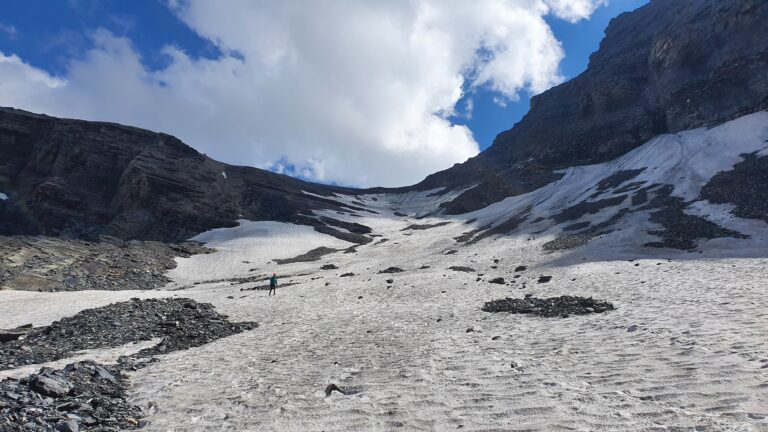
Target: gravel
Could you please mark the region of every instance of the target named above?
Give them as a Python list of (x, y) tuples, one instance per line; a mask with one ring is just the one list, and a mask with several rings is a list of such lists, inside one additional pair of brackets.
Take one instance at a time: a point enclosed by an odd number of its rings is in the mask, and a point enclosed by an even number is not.
[(140, 408), (126, 402), (126, 384), (123, 372), (147, 366), (154, 361), (153, 356), (203, 345), (212, 341), (258, 327), (256, 323), (234, 323), (227, 321), (227, 316), (217, 313), (211, 304), (202, 304), (185, 298), (136, 300), (85, 310), (44, 327), (30, 329), (23, 339), (0, 343), (0, 370), (12, 369), (19, 366), (42, 363), (69, 357), (76, 351), (120, 346), (132, 342), (161, 338), (160, 344), (132, 355), (119, 358), (117, 365), (108, 366), (89, 361), (72, 363), (59, 370), (43, 367), (39, 372), (18, 380), (9, 378), (0, 382), (0, 432), (23, 431), (51, 431), (70, 432), (91, 430), (106, 432), (137, 429), (144, 425), (141, 419), (144, 415)]
[(162, 338), (161, 342), (155, 347), (143, 351), (138, 355), (143, 356), (182, 350), (258, 327), (255, 322), (234, 323), (227, 321), (227, 316), (217, 313), (212, 305), (199, 303), (187, 298), (169, 299), (135, 299), (98, 308), (85, 310), (75, 315), (55, 322), (48, 326), (31, 329), (23, 339), (0, 344), (0, 370), (47, 362), (69, 357), (77, 351), (121, 346), (133, 342)]
[(8, 379), (0, 382), (0, 431), (84, 431), (89, 430), (106, 432), (137, 429), (144, 425), (142, 409), (126, 401), (126, 384), (123, 374), (124, 369), (132, 369), (127, 362), (116, 366), (99, 365), (91, 360), (68, 365), (61, 370), (43, 368), (40, 372), (18, 380)]
[(531, 296), (527, 296), (522, 299), (507, 298), (484, 303), (482, 310), (486, 312), (506, 312), (518, 314), (531, 314), (549, 318), (554, 317), (559, 317), (566, 318), (570, 315), (583, 315), (595, 313), (601, 313), (616, 309), (611, 303), (594, 299), (574, 296), (564, 296), (542, 299)]
[(169, 244), (147, 241), (125, 241), (105, 237), (101, 242), (93, 242), (46, 237), (0, 237), (0, 287), (10, 289), (44, 291), (117, 290), (143, 290), (159, 288), (171, 281), (164, 275), (167, 271), (176, 267), (175, 257), (188, 257), (194, 254), (214, 252), (197, 243)]

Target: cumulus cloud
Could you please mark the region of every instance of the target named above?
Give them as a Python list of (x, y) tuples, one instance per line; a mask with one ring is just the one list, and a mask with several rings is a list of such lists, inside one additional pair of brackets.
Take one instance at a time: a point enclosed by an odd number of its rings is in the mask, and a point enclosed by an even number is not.
[(61, 116), (121, 122), (171, 133), (199, 150), (225, 162), (262, 167), (319, 181), (361, 186), (414, 184), (426, 175), (476, 155), (478, 147), (469, 128), (449, 122), (464, 91), (483, 86), (496, 91), (500, 102), (516, 99), (520, 91), (538, 93), (562, 81), (557, 69), (564, 52), (543, 17), (550, 13), (570, 21), (587, 18), (603, 0), (479, 0), (475, 2), (438, 0), (388, 2), (344, 0), (313, 2), (230, 0), (225, 4), (203, 0), (173, 0), (168, 6), (193, 30), (216, 45), (224, 55), (215, 59), (193, 58), (175, 45), (164, 48), (169, 64), (161, 70), (148, 70), (130, 41), (100, 29), (92, 34), (94, 48), (70, 62), (63, 77), (53, 77), (13, 56), (0, 55), (0, 85), (4, 104)]

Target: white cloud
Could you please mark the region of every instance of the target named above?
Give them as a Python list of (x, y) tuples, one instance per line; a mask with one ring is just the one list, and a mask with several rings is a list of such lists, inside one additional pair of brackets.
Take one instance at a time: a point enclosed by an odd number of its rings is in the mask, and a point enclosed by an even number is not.
[(499, 101), (514, 100), (521, 91), (540, 92), (563, 80), (556, 71), (564, 53), (543, 18), (549, 12), (571, 21), (587, 17), (602, 0), (552, 0), (406, 1), (394, 2), (360, 1), (289, 2), (230, 0), (225, 4), (203, 0), (174, 0), (170, 7), (192, 29), (218, 46), (225, 55), (217, 59), (193, 59), (176, 47), (168, 46), (169, 66), (159, 71), (147, 71), (130, 41), (102, 30), (93, 33), (94, 48), (69, 64), (64, 78), (55, 78), (22, 62), (17, 56), (0, 56), (0, 90), (4, 96), (2, 104), (63, 116), (122, 122), (174, 134), (197, 149), (225, 162), (264, 167), (321, 181), (362, 186), (410, 184), (477, 153), (478, 147), (469, 128), (449, 123), (465, 86), (486, 86), (498, 92)]
[(573, 22), (588, 18), (597, 8), (608, 3), (608, 0), (544, 0), (547, 5), (555, 15), (563, 19)]

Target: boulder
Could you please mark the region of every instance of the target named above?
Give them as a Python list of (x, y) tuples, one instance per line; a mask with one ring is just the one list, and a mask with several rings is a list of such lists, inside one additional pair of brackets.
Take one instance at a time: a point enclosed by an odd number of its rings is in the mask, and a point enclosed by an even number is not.
[(42, 395), (57, 398), (67, 396), (72, 389), (72, 384), (62, 377), (52, 373), (38, 375), (32, 378), (29, 383), (30, 389)]
[(68, 421), (63, 421), (56, 424), (55, 429), (58, 432), (79, 432), (79, 427), (78, 423), (74, 420), (66, 420)]

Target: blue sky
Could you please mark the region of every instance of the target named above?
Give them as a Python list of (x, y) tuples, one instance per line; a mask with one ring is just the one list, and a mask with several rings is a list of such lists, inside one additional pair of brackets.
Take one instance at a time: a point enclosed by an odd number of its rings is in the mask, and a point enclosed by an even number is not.
[[(261, 126), (227, 138), (233, 144), (215, 143), (217, 136), (185, 127), (183, 121), (170, 117), (163, 119), (163, 115), (174, 110), (173, 101), (161, 92), (152, 93), (148, 91), (145, 99), (133, 101), (135, 107), (151, 109), (155, 98), (169, 101), (163, 111), (141, 117), (134, 113), (127, 102), (121, 108), (114, 103), (126, 94), (107, 95), (104, 88), (89, 87), (88, 82), (103, 80), (103, 76), (86, 76), (94, 71), (115, 70), (103, 65), (98, 67), (95, 53), (112, 54), (130, 68), (132, 55), (139, 64), (139, 81), (149, 81), (157, 90), (165, 86), (180, 88), (174, 80), (182, 75), (174, 75), (181, 65), (207, 66), (207, 59), (217, 65), (230, 64), (235, 70), (243, 62), (262, 69), (272, 63), (263, 61), (254, 65), (250, 60), (264, 50), (258, 41), (281, 33), (282, 27), (276, 27), (269, 33), (258, 31), (276, 21), (285, 19), (285, 27), (307, 27), (303, 17), (280, 10), (274, 12), (265, 25), (250, 27), (250, 22), (245, 22), (244, 31), (234, 35), (229, 31), (227, 22), (255, 11), (210, 11), (212, 3), (220, 6), (226, 3), (194, 0), (175, 7), (161, 0), (71, 0), (67, 1), (21, 0), (5, 0), (0, 15), (0, 52), (7, 56), (16, 55), (24, 65), (23, 69), (29, 73), (39, 70), (49, 75), (51, 80), (60, 79), (73, 92), (67, 95), (49, 96), (33, 101), (20, 96), (7, 102), (0, 100), (0, 105), (12, 105), (57, 115), (128, 123), (176, 134), (193, 146), (227, 162), (234, 163), (239, 161), (312, 180), (357, 185), (381, 184), (384, 174), (375, 177), (363, 171), (355, 177), (346, 178), (333, 174), (340, 172), (332, 163), (336, 159), (346, 167), (357, 162), (364, 165), (371, 148), (388, 153), (377, 156), (376, 161), (392, 161), (387, 173), (399, 167), (406, 171), (404, 160), (414, 159), (413, 174), (390, 182), (394, 184), (412, 181), (450, 162), (460, 161), (474, 152), (487, 148), (497, 133), (510, 128), (528, 111), (531, 89), (541, 87), (537, 74), (554, 76), (555, 72), (567, 79), (574, 77), (586, 68), (589, 54), (596, 50), (609, 20), (622, 12), (632, 10), (644, 4), (648, 0), (614, 0), (594, 10), (587, 19), (570, 19), (566, 12), (553, 11), (542, 17), (561, 45), (565, 54), (555, 71), (552, 66), (526, 71), (532, 78), (509, 82), (497, 68), (489, 74), (486, 82), (474, 83), (466, 80), (461, 87), (465, 93), (458, 101), (447, 99), (450, 85), (434, 90), (434, 94), (426, 95), (424, 105), (411, 108), (416, 114), (436, 104), (443, 109), (453, 109), (454, 113), (443, 120), (429, 117), (425, 120), (440, 122), (420, 130), (410, 129), (392, 132), (419, 142), (432, 140), (459, 143), (440, 147), (439, 142), (431, 143), (410, 156), (407, 152), (415, 147), (411, 142), (381, 142), (356, 130), (346, 131), (350, 123), (361, 120), (355, 114), (348, 120), (340, 117), (337, 111), (332, 118), (312, 113), (324, 109), (323, 102), (337, 99), (333, 88), (345, 93), (339, 97), (349, 99), (339, 110), (345, 114), (351, 104), (367, 122), (381, 116), (396, 123), (381, 124), (379, 135), (391, 129), (393, 124), (409, 123), (410, 118), (395, 118), (393, 113), (371, 109), (376, 103), (395, 105), (399, 102), (386, 93), (378, 95), (380, 102), (371, 96), (362, 94), (370, 84), (361, 79), (362, 92), (355, 93), (354, 84), (346, 85), (350, 78), (342, 76), (337, 87), (319, 90), (317, 98), (309, 101), (299, 99), (293, 103), (307, 106), (307, 113), (294, 114), (296, 105), (286, 108), (286, 116), (265, 120)], [(531, 41), (538, 41), (535, 26), (522, 21), (513, 31), (533, 34)], [(339, 22), (352, 25), (370, 18), (365, 10), (353, 10), (350, 14), (362, 14)], [(283, 103), (280, 98), (272, 101), (267, 114), (257, 110), (245, 120), (271, 116), (274, 106)], [(310, 93), (325, 83), (319, 73), (316, 81), (311, 76), (303, 91)], [(350, 57), (355, 57), (355, 48), (361, 48), (359, 56), (366, 56), (371, 47), (352, 45), (344, 48)], [(411, 83), (410, 93), (417, 93), (437, 77)], [(349, 148), (358, 148), (366, 141), (371, 141), (369, 149), (361, 149), (359, 155), (349, 154), (350, 160), (342, 160)], [(263, 90), (242, 103), (248, 107), (266, 100)], [(363, 68), (352, 59), (347, 67), (356, 74), (352, 79), (357, 81)], [(349, 33), (330, 40), (329, 44), (343, 45), (348, 43)], [(461, 138), (461, 130), (454, 125), (467, 125), (474, 139)], [(409, 75), (398, 76), (384, 85), (399, 85), (413, 73), (408, 70)], [(436, 166), (429, 164), (430, 155), (446, 153)], [(203, 101), (203, 106), (213, 106), (218, 111), (223, 111), (222, 102)], [(318, 125), (322, 127), (338, 122), (333, 128), (315, 133), (311, 128)], [(445, 59), (437, 58), (418, 68), (429, 73), (429, 66)], [(524, 7), (513, 8), (510, 17), (528, 13)], [(269, 84), (286, 86), (283, 94), (291, 92), (293, 86), (281, 81)], [(132, 77), (119, 78), (115, 75), (114, 86), (118, 87)], [(501, 41), (513, 51), (516, 37)], [(306, 56), (317, 51), (315, 47), (293, 54)], [(597, 2), (601, 0), (565, 0), (575, 4)], [(391, 63), (397, 64), (399, 53), (393, 47)], [(397, 19), (403, 14), (398, 10), (385, 10)], [(291, 35), (291, 42), (303, 36), (298, 30)], [(330, 50), (322, 55), (332, 58), (340, 52)], [(346, 6), (337, 10), (337, 15), (346, 13), (351, 7)], [(106, 29), (107, 33), (93, 36), (96, 29)], [(183, 54), (169, 54), (169, 45)], [(384, 68), (388, 66), (386, 52), (382, 52)], [(241, 145), (244, 135), (249, 142), (248, 146)], [(402, 53), (406, 62), (412, 53)], [(248, 90), (248, 80), (239, 83)], [(332, 21), (338, 18), (329, 14), (326, 19)], [(311, 67), (324, 68), (315, 61)], [(471, 98), (471, 114), (466, 108)], [(196, 100), (204, 99), (205, 95), (196, 95)], [(301, 126), (291, 123), (296, 117), (298, 121)], [(276, 126), (283, 121), (287, 124), (281, 128)], [(78, 74), (86, 77), (76, 82)], [(443, 81), (447, 82), (452, 77), (448, 74)], [(496, 103), (499, 99), (506, 100), (505, 104)], [(292, 130), (306, 128), (298, 134)], [(372, 38), (374, 43), (381, 43), (380, 39)], [(142, 88), (131, 93), (142, 94)], [(481, 16), (477, 20), (494, 19)], [(232, 70), (235, 75), (246, 72)], [(482, 31), (483, 22), (476, 23)], [(329, 68), (333, 80), (336, 74)], [(371, 81), (381, 81), (376, 77), (371, 77)], [(103, 95), (103, 101), (93, 95)], [(320, 34), (328, 29), (318, 28)], [(383, 78), (400, 72), (396, 70)], [(532, 23), (538, 15), (531, 15)], [(268, 3), (262, 9), (273, 7)], [(505, 94), (497, 88), (507, 89)], [(82, 93), (83, 101), (77, 100)]]

